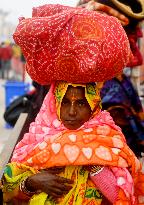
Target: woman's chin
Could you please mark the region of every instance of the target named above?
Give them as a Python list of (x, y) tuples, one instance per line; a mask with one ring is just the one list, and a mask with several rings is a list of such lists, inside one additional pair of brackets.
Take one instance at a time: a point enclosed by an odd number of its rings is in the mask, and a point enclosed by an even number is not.
[(76, 130), (80, 128), (81, 126), (82, 125), (74, 124), (69, 124), (65, 123), (64, 125), (67, 129), (72, 130)]

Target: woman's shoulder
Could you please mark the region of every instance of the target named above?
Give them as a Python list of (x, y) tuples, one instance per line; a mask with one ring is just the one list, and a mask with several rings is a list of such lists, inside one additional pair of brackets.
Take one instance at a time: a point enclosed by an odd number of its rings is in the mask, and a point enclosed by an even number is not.
[(102, 126), (106, 125), (112, 128), (113, 129), (114, 129), (121, 132), (121, 128), (115, 124), (115, 123), (113, 119), (108, 111), (104, 110), (105, 111), (102, 111), (98, 114), (96, 118), (97, 118), (100, 123), (100, 125), (104, 125)]

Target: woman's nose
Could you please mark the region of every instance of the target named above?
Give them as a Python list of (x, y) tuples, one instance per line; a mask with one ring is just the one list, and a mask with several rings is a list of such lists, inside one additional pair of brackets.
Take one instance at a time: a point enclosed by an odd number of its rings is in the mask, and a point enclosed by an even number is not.
[(74, 116), (77, 114), (76, 110), (75, 105), (71, 104), (73, 105), (70, 106), (69, 115)]

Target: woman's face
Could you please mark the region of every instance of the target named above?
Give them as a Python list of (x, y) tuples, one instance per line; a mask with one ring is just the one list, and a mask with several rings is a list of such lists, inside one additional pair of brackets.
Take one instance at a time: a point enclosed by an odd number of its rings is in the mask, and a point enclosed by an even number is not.
[(60, 116), (61, 120), (65, 127), (71, 130), (73, 130), (77, 129), (83, 125), (86, 121), (88, 121), (91, 116), (91, 109), (85, 97), (85, 89), (82, 87), (75, 87), (69, 86), (65, 95), (62, 101), (62, 102), (60, 110)]

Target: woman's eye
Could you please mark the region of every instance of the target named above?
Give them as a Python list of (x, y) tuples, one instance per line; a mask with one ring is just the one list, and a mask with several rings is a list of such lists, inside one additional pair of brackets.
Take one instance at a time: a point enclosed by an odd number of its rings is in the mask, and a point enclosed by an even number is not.
[(86, 105), (86, 102), (84, 101), (80, 101), (79, 100), (78, 105), (81, 107)]
[(63, 98), (62, 105), (66, 105), (70, 102), (68, 100), (64, 99)]

